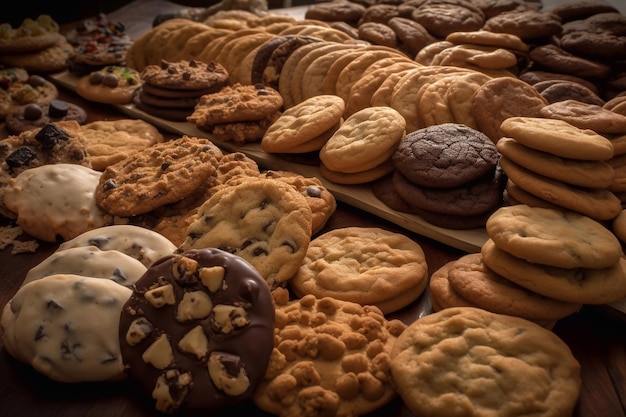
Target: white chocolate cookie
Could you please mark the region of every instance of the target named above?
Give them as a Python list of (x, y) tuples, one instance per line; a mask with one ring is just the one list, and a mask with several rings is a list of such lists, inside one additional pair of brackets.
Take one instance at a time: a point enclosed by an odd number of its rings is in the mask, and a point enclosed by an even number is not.
[(60, 274), (46, 277), (32, 282), (19, 289), (15, 296), (5, 305), (0, 322), (0, 327), (4, 348), (15, 358), (29, 364), (36, 370), (54, 380), (62, 382), (80, 382), (118, 380), (125, 377), (118, 335), (120, 317), (123, 305), (131, 297), (131, 290), (110, 280), (72, 275)]
[[(17, 214), (17, 221), (24, 231), (34, 237), (45, 241), (56, 242), (58, 235), (65, 240), (69, 240), (88, 230), (113, 224), (113, 217), (98, 207), (95, 198), (95, 191), (99, 181), (101, 173), (90, 168), (74, 164), (50, 164), (26, 170), (14, 178), (10, 179), (5, 194), (5, 204), (9, 209)], [(58, 190), (68, 190), (62, 193)]]
[(148, 267), (161, 258), (167, 255), (174, 253), (177, 247), (168, 239), (162, 235), (149, 229), (133, 225), (111, 225), (87, 231), (70, 240), (61, 243), (57, 251), (61, 251), (76, 247), (87, 246), (94, 246), (103, 251), (118, 251), (123, 253), (136, 259), (144, 265)]
[(101, 250), (94, 246), (76, 247), (53, 253), (37, 265), (29, 270), (23, 282), (22, 286), (30, 282), (50, 275), (63, 274), (70, 274), (88, 277), (109, 279), (123, 286), (130, 287), (143, 275), (147, 269), (141, 262), (130, 256), (115, 250)]

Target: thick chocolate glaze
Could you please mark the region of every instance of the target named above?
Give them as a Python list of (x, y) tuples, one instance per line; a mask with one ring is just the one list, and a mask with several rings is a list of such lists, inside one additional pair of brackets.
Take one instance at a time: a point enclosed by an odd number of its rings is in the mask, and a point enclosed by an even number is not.
[[(131, 378), (136, 379), (150, 397), (159, 378), (167, 369), (177, 369), (181, 374), (191, 373), (193, 383), (187, 391), (186, 397), (176, 408), (165, 412), (208, 413), (250, 399), (265, 373), (273, 345), (273, 338), (275, 309), (269, 288), (260, 274), (247, 262), (239, 257), (217, 249), (199, 249), (163, 258), (156, 263), (137, 281), (132, 295), (124, 307), (121, 316), (119, 333), (122, 356)], [(210, 297), (213, 306), (222, 305), (243, 307), (248, 323), (229, 332), (224, 332), (214, 326), (214, 310), (206, 318), (181, 321), (176, 319), (176, 310), (183, 294), (191, 291), (202, 291)], [(216, 387), (209, 374), (209, 356), (214, 352), (221, 352), (225, 369), (233, 372), (233, 358), (239, 358), (238, 364), (242, 365), (249, 380), (249, 384), (244, 392), (230, 395)], [(202, 284), (195, 274), (176, 279), (172, 270), (182, 256), (197, 261), (200, 267), (220, 266), (225, 268), (223, 282), (214, 293)], [(173, 354), (173, 361), (164, 369), (159, 369), (144, 360), (142, 356), (148, 347), (163, 334), (166, 334)], [(179, 348), (178, 343), (187, 333), (198, 326), (202, 327), (207, 339), (207, 354), (200, 358)], [(144, 297), (148, 290), (164, 284), (172, 284), (176, 303), (156, 308)], [(129, 344), (125, 336), (134, 319), (145, 317), (153, 326), (151, 333), (136, 345)], [(170, 389), (170, 394), (174, 396), (176, 389)]]

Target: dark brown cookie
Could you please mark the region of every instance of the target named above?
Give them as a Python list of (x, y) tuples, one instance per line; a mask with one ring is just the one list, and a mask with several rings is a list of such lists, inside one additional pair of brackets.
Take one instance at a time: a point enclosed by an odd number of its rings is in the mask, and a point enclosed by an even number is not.
[(583, 78), (593, 78), (598, 79), (606, 77), (609, 73), (611, 69), (609, 65), (574, 55), (552, 43), (535, 47), (529, 53), (530, 59), (547, 70), (559, 73), (570, 74)]
[(613, 60), (626, 58), (626, 32), (624, 28), (626, 25), (626, 17), (618, 13), (598, 13), (582, 21), (576, 21), (567, 23), (563, 25), (563, 32), (559, 38), (560, 45), (565, 50), (573, 54), (584, 57), (609, 59)]
[(83, 108), (75, 104), (56, 99), (46, 103), (39, 104), (33, 103), (22, 106), (13, 113), (7, 115), (5, 122), (5, 126), (10, 134), (16, 135), (24, 131), (43, 127), (47, 124), (62, 121), (73, 120), (82, 125), (87, 119), (87, 113)]
[(358, 32), (359, 39), (367, 41), (374, 45), (379, 45), (386, 46), (390, 48), (398, 48), (398, 40), (395, 31), (390, 27), (384, 23), (372, 22), (367, 22), (359, 25)]
[(417, 185), (411, 182), (398, 171), (393, 174), (393, 188), (399, 196), (413, 207), (435, 213), (453, 216), (478, 216), (494, 210), (502, 205), (503, 193), (506, 183), (506, 175), (498, 168), (480, 178), (456, 187), (436, 188)]
[(131, 297), (125, 304), (121, 314), (119, 334), (122, 356), (131, 376), (152, 399), (157, 410), (164, 413), (187, 412), (210, 413), (250, 399), (264, 376), (273, 346), (274, 322), (275, 311), (271, 294), (268, 286), (255, 268), (239, 257), (217, 249), (201, 249), (166, 257), (155, 263), (135, 285)]
[(500, 14), (486, 20), (482, 29), (495, 32), (502, 32), (512, 34), (517, 36), (524, 40), (540, 38), (548, 38), (555, 35), (559, 35), (562, 30), (560, 19), (557, 15), (540, 11), (535, 9), (529, 9), (521, 11), (512, 11)]
[(543, 81), (568, 81), (580, 84), (586, 87), (596, 94), (599, 94), (598, 86), (594, 83), (583, 78), (573, 75), (533, 69), (533, 70), (524, 71), (517, 76), (521, 80), (533, 85)]
[(411, 19), (419, 23), (428, 30), (429, 33), (436, 37), (444, 39), (449, 33), (458, 32), (475, 31), (480, 29), (485, 22), (484, 15), (480, 9), (468, 1), (460, 0), (445, 2), (427, 1), (412, 12)]
[(534, 86), (549, 103), (553, 103), (566, 100), (575, 100), (580, 102), (602, 106), (604, 105), (605, 101), (596, 94), (593, 91), (581, 84), (569, 81), (557, 80), (549, 80), (534, 84)]
[(583, 20), (598, 13), (620, 13), (615, 7), (605, 0), (575, 0), (558, 4), (551, 9), (551, 12), (559, 16), (562, 23), (578, 20)]
[(305, 19), (319, 20), (328, 22), (337, 21), (341, 21), (356, 24), (361, 18), (366, 9), (365, 5), (350, 1), (335, 1), (310, 4), (305, 13)]
[(483, 133), (461, 124), (447, 123), (431, 126), (409, 133), (402, 139), (392, 157), (395, 167), (410, 181), (418, 185), (436, 188), (441, 187), (455, 187), (463, 185), (486, 175), (494, 170), (498, 160), (499, 154), (493, 142)]
[(415, 57), (419, 51), (423, 49), (427, 45), (435, 42), (436, 38), (429, 34), (427, 30), (420, 24), (408, 18), (400, 17), (393, 17), (386, 23), (396, 34), (400, 48), (408, 53), (408, 56)]

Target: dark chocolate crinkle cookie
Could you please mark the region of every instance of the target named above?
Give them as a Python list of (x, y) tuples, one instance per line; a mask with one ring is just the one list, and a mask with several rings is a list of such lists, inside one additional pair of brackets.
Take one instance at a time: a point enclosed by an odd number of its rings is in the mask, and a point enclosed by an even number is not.
[(569, 22), (563, 25), (563, 31), (559, 39), (559, 43), (564, 50), (575, 55), (586, 57), (610, 59), (614, 60), (626, 58), (626, 16), (619, 13), (600, 13), (589, 17), (584, 20)]
[(211, 413), (250, 399), (264, 376), (273, 346), (275, 309), (269, 288), (255, 268), (241, 258), (219, 249), (208, 248), (189, 251), (165, 257), (153, 264), (136, 283), (132, 294), (122, 309), (119, 331), (121, 353), (130, 375), (152, 399), (156, 410), (165, 413), (192, 412)]
[(513, 11), (500, 14), (486, 20), (482, 29), (487, 31), (500, 32), (512, 34), (517, 36), (524, 40), (529, 39), (547, 38), (551, 36), (559, 35), (562, 31), (560, 18), (555, 14), (532, 9), (521, 11)]
[(402, 139), (392, 157), (395, 167), (410, 181), (417, 184), (430, 187), (453, 187), (460, 186), (487, 174), (495, 169), (499, 156), (498, 152), (493, 142), (483, 133), (462, 124), (449, 123), (430, 126), (410, 133)]
[(411, 15), (411, 19), (419, 23), (427, 29), (429, 33), (438, 38), (444, 38), (451, 33), (456, 32), (467, 32), (479, 30), (485, 24), (485, 17), (480, 8), (476, 6), (470, 1), (460, 0), (443, 2), (428, 0), (413, 11)]

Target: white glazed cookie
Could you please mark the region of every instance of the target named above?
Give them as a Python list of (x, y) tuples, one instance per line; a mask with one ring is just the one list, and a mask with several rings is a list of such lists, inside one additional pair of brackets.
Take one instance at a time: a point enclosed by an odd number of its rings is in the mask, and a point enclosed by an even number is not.
[(144, 265), (148, 267), (162, 257), (173, 254), (177, 247), (168, 239), (162, 235), (149, 229), (133, 225), (112, 225), (90, 230), (83, 233), (70, 240), (61, 243), (57, 251), (61, 251), (76, 247), (87, 246), (94, 246), (103, 251), (118, 251), (123, 253), (136, 259)]
[(377, 228), (355, 227), (346, 227), (332, 230), (313, 239), (309, 245), (305, 259), (294, 278), (290, 281), (290, 285), (296, 295), (300, 297), (310, 293), (318, 298), (331, 297), (364, 305), (374, 305), (386, 314), (401, 309), (419, 297), (427, 284), (428, 270), (424, 253), (420, 245), (404, 235)]
[(391, 349), (406, 325), (398, 320), (387, 320), (378, 308), (330, 298), (316, 299), (312, 294), (291, 302), (286, 301), (286, 289), (278, 289), (274, 291), (276, 309), (274, 346), (264, 380), (257, 390), (254, 401), (258, 407), (279, 417), (296, 416), (320, 417), (329, 416), (361, 416), (378, 409), (396, 397), (389, 368)]
[(253, 265), (261, 274), (271, 288), (282, 285), (294, 276), (303, 260), (310, 242), (312, 216), (311, 209), (303, 195), (289, 184), (267, 178), (260, 178), (244, 181), (240, 184), (222, 187), (200, 207), (194, 221), (187, 229), (187, 237), (178, 250), (182, 252), (187, 250), (213, 247), (238, 255)]
[(390, 367), (395, 385), (405, 404), (416, 416), (447, 417), (452, 415), (505, 417), (512, 416), (560, 417), (572, 415), (581, 390), (580, 366), (567, 345), (552, 332), (530, 321), (516, 317), (492, 313), (482, 309), (470, 307), (451, 307), (420, 318), (412, 323), (398, 338), (392, 350)]
[(94, 246), (82, 246), (54, 252), (40, 263), (29, 270), (23, 282), (22, 286), (30, 282), (50, 275), (63, 274), (70, 274), (88, 277), (109, 279), (123, 286), (130, 287), (146, 272), (147, 268), (135, 258), (115, 250), (101, 250)]
[(36, 370), (54, 380), (67, 383), (96, 381), (117, 380), (125, 377), (118, 335), (119, 323), (122, 307), (132, 294), (131, 290), (110, 280), (72, 275), (60, 274), (46, 277), (32, 282), (20, 288), (4, 308), (0, 322), (2, 341), (7, 352), (17, 359), (29, 364)]
[[(69, 240), (88, 230), (112, 224), (114, 218), (99, 208), (96, 203), (95, 192), (101, 173), (90, 168), (75, 164), (50, 164), (29, 169), (21, 173), (15, 178), (10, 179), (5, 194), (5, 205), (12, 211), (17, 214), (17, 221), (24, 231), (34, 237), (45, 241), (56, 242), (58, 235), (65, 240)], [(59, 190), (68, 190), (60, 193)]]

